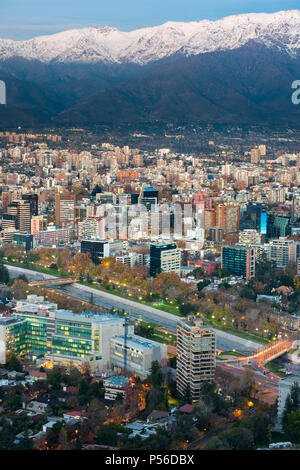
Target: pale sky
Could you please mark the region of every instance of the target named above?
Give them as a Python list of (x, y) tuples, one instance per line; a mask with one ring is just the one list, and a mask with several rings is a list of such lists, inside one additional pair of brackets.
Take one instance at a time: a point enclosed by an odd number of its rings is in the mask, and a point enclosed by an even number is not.
[(244, 13), (263, 12), (268, 13), (282, 10), (299, 9), (299, 0), (173, 0), (0, 0), (0, 38), (27, 39), (40, 35), (49, 34), (70, 29), (91, 26), (112, 26), (124, 31), (136, 29), (141, 27), (158, 25), (169, 21), (192, 21), (206, 19), (214, 20), (225, 16)]

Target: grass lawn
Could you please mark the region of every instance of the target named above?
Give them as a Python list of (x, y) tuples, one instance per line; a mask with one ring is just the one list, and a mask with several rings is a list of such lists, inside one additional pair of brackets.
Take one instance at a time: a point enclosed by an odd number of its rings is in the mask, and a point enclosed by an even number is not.
[(245, 364), (241, 366), (243, 367), (243, 368), (251, 370), (256, 371), (256, 370), (253, 366)]
[(235, 351), (224, 351), (220, 354), (218, 354), (217, 358), (219, 359), (221, 358), (222, 360), (223, 356), (243, 357), (245, 356)]
[(215, 328), (243, 338), (249, 340), (259, 343), (264, 344), (268, 344), (269, 341), (255, 335), (233, 329), (228, 327), (222, 326), (214, 322), (208, 321), (206, 319), (206, 323), (208, 323)]
[(279, 376), (280, 377), (287, 377), (287, 375), (283, 372), (279, 370), (283, 368), (274, 362), (272, 361), (270, 362), (265, 364), (265, 367), (273, 373)]
[(142, 302), (145, 303), (145, 304), (153, 307), (167, 312), (178, 316), (181, 316), (179, 309), (179, 306), (177, 306), (173, 304), (159, 303), (150, 303)]
[(49, 274), (60, 278), (61, 277), (72, 277), (72, 273), (69, 273), (59, 272), (50, 268), (45, 267), (37, 266), (36, 265), (32, 266), (29, 264), (5, 261), (4, 259), (4, 264), (15, 266), (25, 269), (31, 270), (45, 274)]

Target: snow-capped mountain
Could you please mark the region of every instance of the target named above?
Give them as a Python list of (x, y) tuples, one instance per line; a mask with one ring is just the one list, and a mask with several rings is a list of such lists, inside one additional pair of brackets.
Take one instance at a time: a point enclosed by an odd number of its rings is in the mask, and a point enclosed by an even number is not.
[(106, 27), (71, 30), (47, 36), (43, 36), (24, 41), (16, 41), (5, 39), (0, 39), (0, 61), (15, 57), (20, 57), (30, 60), (37, 60), (44, 63), (95, 63), (100, 62), (109, 64), (133, 63), (142, 65), (177, 54), (185, 56), (190, 56), (217, 51), (235, 50), (253, 40), (267, 47), (273, 47), (286, 52), (292, 56), (300, 54), (300, 10), (295, 10), (278, 12), (273, 14), (248, 14), (227, 17), (217, 21), (169, 22), (159, 26), (144, 28), (128, 32), (122, 32), (115, 28)]

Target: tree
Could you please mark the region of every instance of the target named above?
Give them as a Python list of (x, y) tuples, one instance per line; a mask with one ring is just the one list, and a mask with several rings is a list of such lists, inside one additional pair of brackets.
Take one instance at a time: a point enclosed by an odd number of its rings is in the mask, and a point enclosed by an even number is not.
[(78, 386), (80, 382), (82, 379), (82, 375), (79, 370), (75, 367), (72, 367), (69, 374), (66, 377), (66, 379), (69, 385), (74, 386)]
[(190, 386), (188, 383), (185, 388), (183, 399), (185, 403), (191, 404), (192, 402), (192, 398)]
[(198, 309), (197, 305), (190, 303), (182, 303), (179, 308), (180, 314), (185, 316), (190, 314), (194, 314), (197, 313)]
[(16, 355), (12, 353), (8, 353), (6, 359), (6, 368), (9, 370), (17, 371), (18, 372), (22, 372), (23, 368), (21, 363), (18, 359)]
[(7, 268), (6, 267), (3, 263), (0, 263), (0, 282), (5, 284), (9, 284), (8, 283), (10, 279), (9, 273)]
[(135, 334), (136, 334), (143, 337), (147, 338), (151, 338), (154, 332), (154, 328), (152, 327), (149, 328), (145, 325), (140, 325), (140, 324), (135, 327)]
[(205, 450), (231, 450), (230, 444), (229, 443), (226, 439), (217, 437), (213, 437), (205, 447), (204, 451)]
[(97, 439), (97, 443), (101, 445), (105, 445), (116, 446), (118, 443), (118, 433), (123, 432), (124, 432), (124, 428), (114, 423), (110, 423), (101, 426), (96, 439)]
[(292, 386), (289, 394), (288, 395), (286, 399), (285, 405), (282, 417), (282, 421), (283, 427), (284, 427), (288, 420), (289, 415), (296, 411), (300, 409), (300, 387), (299, 385), (296, 381)]
[(66, 430), (63, 426), (60, 430), (58, 438), (58, 440), (62, 450), (67, 450), (68, 448), (68, 435)]
[(153, 361), (152, 364), (151, 369), (150, 380), (153, 386), (157, 388), (160, 388), (162, 385), (163, 379), (163, 375), (161, 367), (158, 361)]
[(233, 428), (230, 432), (224, 433), (220, 435), (221, 439), (223, 437), (227, 442), (232, 450), (254, 450), (255, 446), (252, 432), (246, 428)]
[(63, 378), (62, 374), (59, 368), (60, 367), (54, 367), (47, 375), (47, 384), (52, 386), (53, 389), (57, 389), (59, 388)]
[(291, 442), (299, 444), (300, 442), (300, 410), (296, 410), (289, 414), (287, 418), (286, 422), (284, 426), (284, 431), (287, 437)]

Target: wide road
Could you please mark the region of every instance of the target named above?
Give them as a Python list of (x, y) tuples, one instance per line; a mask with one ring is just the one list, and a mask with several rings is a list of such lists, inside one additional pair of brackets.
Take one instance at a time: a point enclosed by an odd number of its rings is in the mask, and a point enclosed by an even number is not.
[[(131, 318), (138, 319), (142, 319), (147, 322), (155, 323), (171, 332), (175, 333), (177, 328), (177, 322), (179, 317), (164, 311), (127, 299), (93, 288), (76, 283), (71, 285), (61, 286), (54, 290), (81, 300), (90, 302), (98, 306), (108, 309), (115, 308), (116, 310), (128, 312)], [(261, 347), (259, 343), (248, 340), (219, 330), (215, 330), (216, 336), (216, 344), (217, 348), (226, 351), (234, 349), (238, 352), (245, 355), (250, 355)], [(12, 278), (17, 277), (21, 274), (25, 274), (28, 280), (39, 280), (56, 278), (54, 276), (15, 266), (6, 265)]]

